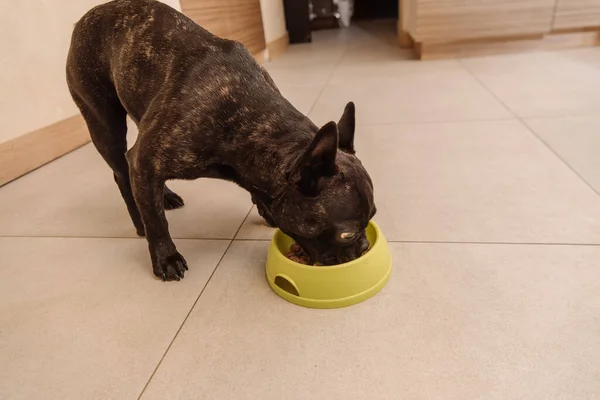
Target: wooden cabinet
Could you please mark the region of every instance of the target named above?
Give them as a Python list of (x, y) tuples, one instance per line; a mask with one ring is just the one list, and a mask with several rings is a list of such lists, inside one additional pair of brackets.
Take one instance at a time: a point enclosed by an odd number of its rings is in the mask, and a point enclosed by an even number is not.
[(553, 29), (558, 30), (587, 28), (594, 27), (600, 27), (600, 0), (557, 0)]
[(414, 21), (411, 22), (413, 39), (419, 42), (444, 42), (469, 39), (497, 37), (532, 35), (547, 32), (551, 29), (555, 0), (414, 0), (409, 2)]
[(400, 10), (398, 25), (398, 38), (401, 46), (414, 46), (421, 59), (457, 57), (536, 50), (545, 50), (600, 45), (600, 0), (399, 0)]
[(266, 47), (260, 5), (260, 0), (181, 0), (181, 4), (182, 12), (197, 23), (214, 34), (222, 37), (239, 41), (247, 47), (253, 55), (257, 55), (263, 51)]

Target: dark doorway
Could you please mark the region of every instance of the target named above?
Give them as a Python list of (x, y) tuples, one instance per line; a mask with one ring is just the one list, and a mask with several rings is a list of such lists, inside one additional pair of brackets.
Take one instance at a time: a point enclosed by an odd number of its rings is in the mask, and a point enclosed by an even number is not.
[(385, 18), (387, 19), (391, 18), (396, 19), (398, 18), (398, 0), (355, 0), (354, 7), (354, 12), (353, 19), (381, 19)]

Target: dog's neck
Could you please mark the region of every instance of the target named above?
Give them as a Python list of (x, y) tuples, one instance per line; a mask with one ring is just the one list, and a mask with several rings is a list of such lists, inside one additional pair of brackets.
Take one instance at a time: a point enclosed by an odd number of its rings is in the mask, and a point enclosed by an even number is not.
[(245, 188), (254, 193), (259, 193), (261, 198), (265, 203), (269, 203), (274, 199), (280, 196), (292, 182), (293, 176), (297, 169), (301, 158), (311, 142), (310, 137), (303, 141), (300, 137), (299, 140), (293, 144), (293, 147), (281, 148), (271, 145), (265, 145), (259, 142), (252, 142), (247, 150), (255, 154), (235, 160), (235, 168), (242, 179), (249, 186)]
[(269, 204), (283, 192), (290, 184), (301, 160), (313, 139), (318, 129), (307, 117), (302, 116), (305, 120), (302, 124), (285, 122), (278, 124), (270, 124), (266, 125), (256, 124), (255, 129), (249, 133), (247, 144), (242, 152), (234, 159), (232, 167), (237, 171), (247, 190), (258, 195), (265, 204)]

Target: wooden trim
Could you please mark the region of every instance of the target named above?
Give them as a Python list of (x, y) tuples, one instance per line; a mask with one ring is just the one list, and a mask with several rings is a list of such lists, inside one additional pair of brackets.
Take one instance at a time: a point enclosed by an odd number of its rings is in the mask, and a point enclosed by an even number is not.
[(416, 43), (415, 48), (418, 57), (422, 60), (469, 57), (500, 54), (562, 49), (595, 46), (600, 44), (600, 30), (586, 30), (563, 32), (559, 31), (546, 34), (541, 34), (494, 38), (487, 38), (439, 43)]
[(82, 117), (78, 115), (66, 119), (51, 125), (23, 135), (0, 144), (0, 186), (5, 184), (55, 159), (89, 142), (90, 138), (86, 125)]
[(591, 30), (588, 29), (577, 32), (558, 32), (545, 36), (543, 45), (545, 50), (556, 50), (573, 48), (584, 47), (590, 47), (600, 45), (600, 30)]
[(460, 58), (478, 56), (512, 53), (535, 50), (539, 49), (543, 35), (532, 35), (507, 38), (490, 38), (471, 40), (456, 41), (444, 43), (420, 43), (416, 46), (417, 54), (421, 60), (441, 59), (450, 58)]
[(277, 39), (266, 44), (266, 48), (268, 52), (268, 58), (269, 60), (277, 57), (286, 52), (289, 46), (289, 36), (287, 32), (284, 35)]
[(252, 55), (259, 64), (263, 65), (265, 61), (267, 58), (267, 54), (266, 56), (267, 51), (265, 50), (264, 50), (257, 53), (253, 54)]
[(399, 17), (397, 21), (397, 30), (398, 42), (401, 48), (412, 48), (414, 45), (414, 41), (409, 33), (408, 24), (409, 19), (411, 10), (409, 0), (399, 0), (398, 8), (399, 12)]
[(414, 47), (414, 42), (412, 38), (409, 33), (403, 30), (400, 21), (398, 21), (397, 28), (398, 42), (401, 48), (410, 48)]

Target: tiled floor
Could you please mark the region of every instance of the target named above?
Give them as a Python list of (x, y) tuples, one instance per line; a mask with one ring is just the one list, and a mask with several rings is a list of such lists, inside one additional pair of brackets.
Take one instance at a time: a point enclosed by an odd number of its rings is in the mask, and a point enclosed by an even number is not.
[(318, 32), (312, 45), (293, 46), (287, 54), (266, 66), (287, 97), (318, 123), (338, 119), (347, 100), (357, 102), (357, 151), (376, 182), (377, 219), (390, 242), (394, 260), (393, 278), (380, 294), (364, 303), (340, 310), (312, 310), (290, 305), (270, 291), (263, 274), (270, 230), (261, 224), (247, 194), (230, 184), (218, 181), (174, 182), (171, 186), (186, 199), (186, 208), (169, 213), (171, 231), (191, 267), (183, 282), (162, 283), (153, 277), (145, 240), (137, 238), (107, 166), (88, 145), (0, 189), (0, 399), (288, 399), (292, 400), (489, 399), (596, 399), (600, 397), (600, 49), (498, 56), (474, 59), (418, 62), (394, 45), (394, 26), (382, 24), (345, 31)]

